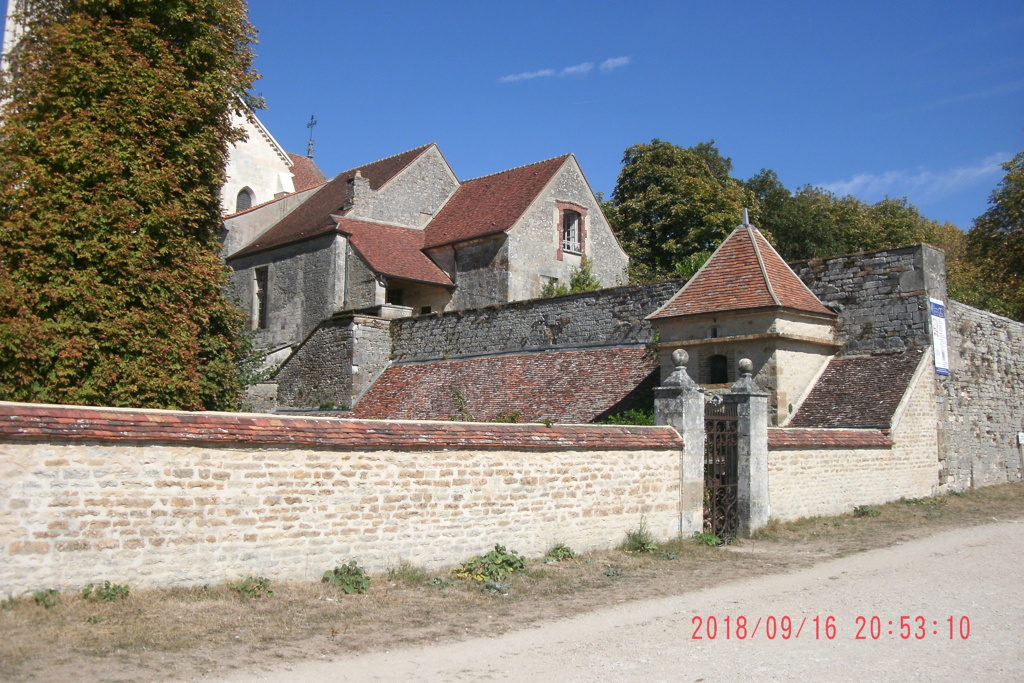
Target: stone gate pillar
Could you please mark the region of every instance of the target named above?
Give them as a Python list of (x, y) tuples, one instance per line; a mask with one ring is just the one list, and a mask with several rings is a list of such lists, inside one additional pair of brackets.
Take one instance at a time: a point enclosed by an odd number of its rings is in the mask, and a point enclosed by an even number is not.
[(704, 420), (704, 391), (688, 375), (685, 366), (689, 356), (684, 350), (678, 349), (672, 353), (672, 360), (676, 367), (673, 373), (663, 381), (661, 386), (654, 389), (655, 399), (655, 424), (673, 426), (685, 442), (681, 460), (681, 497), (680, 534), (686, 537), (702, 530), (703, 522), (704, 454), (705, 443)]
[(728, 393), (721, 396), (724, 402), (736, 404), (738, 420), (738, 498), (739, 531), (741, 536), (749, 536), (753, 531), (766, 525), (770, 515), (768, 480), (768, 456), (767, 439), (769, 394), (761, 391), (752, 378), (753, 363), (748, 359), (743, 359), (738, 363), (740, 376)]

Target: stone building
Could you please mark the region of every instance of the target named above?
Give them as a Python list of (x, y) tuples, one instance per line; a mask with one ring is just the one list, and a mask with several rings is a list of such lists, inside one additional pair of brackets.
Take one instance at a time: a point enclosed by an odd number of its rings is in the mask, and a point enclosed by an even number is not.
[(570, 154), (472, 180), (460, 181), (434, 143), (343, 172), (318, 188), (297, 192), (225, 219), (224, 254), (232, 269), (235, 293), (250, 312), (251, 326), (264, 348), (275, 349), (301, 343), (320, 323), (340, 312), (373, 309), (383, 317), (402, 317), (483, 306), (538, 297), (545, 284), (566, 282), (586, 257), (596, 277), (607, 287), (624, 279), (627, 260), (574, 156)]
[(264, 203), (316, 187), (326, 182), (326, 178), (311, 158), (286, 152), (254, 114), (250, 112), (246, 115), (234, 115), (233, 123), (245, 131), (246, 138), (231, 147), (225, 169), (226, 180), (221, 192), (222, 213), (239, 221), (239, 216)]
[(745, 224), (736, 229), (723, 243), (708, 262), (666, 303), (648, 317), (659, 327), (663, 361), (662, 374), (666, 377), (671, 373), (670, 354), (677, 347), (688, 351), (688, 373), (700, 384), (710, 388), (726, 389), (735, 381), (738, 361), (745, 357), (753, 361), (755, 382), (771, 395), (771, 410), (774, 424), (786, 420), (803, 392), (839, 347), (834, 340), (836, 313), (825, 307), (787, 265), (756, 228)]

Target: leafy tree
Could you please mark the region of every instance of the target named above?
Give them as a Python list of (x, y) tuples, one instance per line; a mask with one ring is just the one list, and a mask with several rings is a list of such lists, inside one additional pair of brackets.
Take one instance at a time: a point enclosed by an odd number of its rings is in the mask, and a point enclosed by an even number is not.
[(1004, 283), (997, 267), (978, 255), (969, 242), (969, 235), (954, 225), (947, 223), (932, 232), (927, 241), (945, 253), (947, 280), (947, 292), (950, 297), (968, 305), (1009, 317), (1014, 317), (1015, 313), (1008, 297)]
[(1007, 314), (1018, 320), (1024, 320), (1024, 151), (1002, 166), (1007, 173), (991, 195), (989, 209), (974, 221), (974, 225), (968, 234), (968, 246), (973, 256), (984, 265), (995, 295), (1007, 304)]
[(776, 249), (787, 259), (794, 260), (893, 247), (923, 241), (938, 228), (938, 224), (924, 217), (904, 198), (887, 198), (871, 205), (852, 196), (838, 197), (824, 189), (806, 186), (792, 193), (784, 187), (773, 171), (764, 169), (744, 184), (756, 195), (760, 211), (760, 227), (771, 233)]
[(630, 275), (632, 280), (640, 281), (671, 277), (678, 262), (693, 254), (714, 250), (742, 220), (742, 208), (756, 209), (753, 193), (731, 176), (731, 159), (722, 157), (712, 141), (686, 149), (654, 138), (651, 143), (634, 145), (625, 151), (622, 168), (612, 199), (605, 206), (608, 217), (623, 247), (630, 256)]
[(224, 298), (228, 272), (216, 256), (215, 231), (219, 223), (219, 193), (228, 146), (242, 134), (231, 125), (232, 110), (251, 104), (253, 29), (248, 22), (244, 0), (34, 0), (27, 31), (10, 58), (10, 71), (0, 83), (0, 100), (5, 100), (0, 132), (0, 398), (5, 400), (194, 409), (228, 409), (239, 404), (242, 312)]

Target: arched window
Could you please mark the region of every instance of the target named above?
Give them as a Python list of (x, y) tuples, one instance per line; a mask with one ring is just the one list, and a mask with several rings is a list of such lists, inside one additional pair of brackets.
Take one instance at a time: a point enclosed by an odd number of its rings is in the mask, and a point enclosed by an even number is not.
[(247, 210), (252, 207), (254, 198), (251, 190), (247, 187), (239, 191), (236, 200), (236, 212)]
[(728, 360), (726, 356), (720, 354), (708, 357), (708, 384), (723, 384), (728, 382)]

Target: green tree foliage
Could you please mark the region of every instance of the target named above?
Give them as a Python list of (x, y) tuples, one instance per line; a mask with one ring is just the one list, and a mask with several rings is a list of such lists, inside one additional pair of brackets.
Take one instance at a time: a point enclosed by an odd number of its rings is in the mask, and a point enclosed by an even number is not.
[(756, 195), (760, 212), (760, 227), (771, 234), (776, 248), (786, 259), (795, 260), (886, 248), (926, 241), (939, 228), (938, 224), (924, 217), (904, 198), (887, 198), (871, 205), (852, 196), (838, 197), (824, 189), (806, 186), (793, 193), (786, 189), (773, 171), (764, 169), (744, 184)]
[(984, 278), (990, 284), (986, 289), (989, 296), (1001, 302), (1005, 308), (999, 312), (1019, 320), (1024, 320), (1024, 151), (1002, 166), (1007, 173), (991, 195), (989, 209), (975, 220), (967, 238), (967, 250), (985, 271)]
[(732, 168), (731, 159), (722, 157), (712, 141), (684, 148), (656, 139), (650, 143), (634, 145), (625, 151), (622, 169), (612, 198), (604, 207), (622, 245), (630, 256), (630, 275), (633, 282), (671, 277), (678, 262), (691, 255), (715, 249), (742, 220), (742, 208), (755, 208), (753, 194), (730, 174)]
[(236, 408), (240, 398), (241, 311), (223, 297), (228, 273), (216, 255), (215, 231), (219, 223), (219, 193), (228, 146), (241, 135), (231, 124), (232, 110), (251, 103), (246, 95), (254, 79), (251, 47), (254, 37), (243, 0), (37, 0), (26, 22), (30, 28), (11, 57), (11, 71), (0, 85), (0, 99), (6, 100), (0, 129), (0, 398), (7, 400), (188, 409)]

